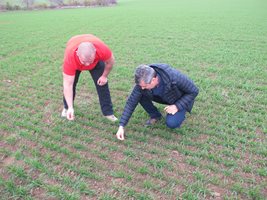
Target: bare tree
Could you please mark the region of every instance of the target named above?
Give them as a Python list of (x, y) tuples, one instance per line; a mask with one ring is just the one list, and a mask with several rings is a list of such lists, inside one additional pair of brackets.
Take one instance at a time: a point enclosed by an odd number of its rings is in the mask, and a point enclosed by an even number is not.
[(98, 5), (105, 6), (113, 4), (117, 4), (117, 1), (115, 0), (95, 0), (95, 3)]
[(51, 4), (51, 5), (55, 5), (62, 6), (64, 2), (64, 0), (49, 0)]
[(28, 9), (33, 5), (34, 1), (35, 0), (23, 0), (21, 1), (25, 4), (27, 9)]

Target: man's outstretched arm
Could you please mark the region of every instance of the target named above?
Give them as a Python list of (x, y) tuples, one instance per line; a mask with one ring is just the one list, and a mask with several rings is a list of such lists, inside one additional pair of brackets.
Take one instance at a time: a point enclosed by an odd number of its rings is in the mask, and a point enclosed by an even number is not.
[(73, 101), (73, 88), (74, 80), (75, 76), (74, 75), (72, 76), (68, 75), (63, 72), (63, 93), (68, 106), (67, 117), (68, 120), (74, 120), (74, 116)]
[(127, 124), (131, 116), (139, 102), (142, 95), (141, 91), (141, 87), (139, 85), (135, 85), (135, 86), (130, 95), (128, 99), (124, 108), (124, 110), (121, 117), (118, 130), (116, 134), (118, 140), (124, 140), (124, 128)]

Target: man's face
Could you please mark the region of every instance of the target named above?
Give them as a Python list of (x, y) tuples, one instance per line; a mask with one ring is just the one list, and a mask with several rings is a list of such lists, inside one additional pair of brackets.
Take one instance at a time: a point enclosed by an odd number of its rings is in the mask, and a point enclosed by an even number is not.
[(150, 83), (145, 83), (142, 79), (139, 84), (139, 85), (142, 89), (142, 90), (146, 89), (150, 90), (156, 87), (158, 83), (158, 77), (154, 77), (154, 79), (153, 77)]

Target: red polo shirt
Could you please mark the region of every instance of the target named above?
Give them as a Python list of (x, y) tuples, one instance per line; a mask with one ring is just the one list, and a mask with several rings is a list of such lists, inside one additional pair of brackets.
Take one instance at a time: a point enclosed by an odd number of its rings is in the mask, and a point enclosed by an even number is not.
[[(105, 61), (112, 57), (112, 53), (108, 46), (98, 38), (96, 36), (89, 34), (85, 34), (83, 35), (78, 35), (71, 38), (67, 43), (64, 56), (63, 68), (63, 72), (68, 75), (75, 75), (76, 70), (80, 70), (81, 71), (86, 70), (90, 70), (94, 69), (94, 68), (99, 61)], [(88, 66), (85, 66), (81, 64), (78, 57), (76, 53), (78, 46), (83, 42), (89, 42), (93, 44), (96, 50), (96, 53), (95, 58), (93, 63)]]

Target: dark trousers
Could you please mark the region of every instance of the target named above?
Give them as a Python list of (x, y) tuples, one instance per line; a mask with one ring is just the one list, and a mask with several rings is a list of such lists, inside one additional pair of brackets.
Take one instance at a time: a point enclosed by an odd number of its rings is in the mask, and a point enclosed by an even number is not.
[[(179, 128), (184, 120), (185, 120), (185, 116), (186, 112), (185, 110), (179, 110), (179, 111), (174, 114), (175, 115), (169, 114), (166, 115), (166, 121), (165, 119), (166, 125), (170, 128)], [(162, 116), (160, 112), (158, 110), (153, 104), (151, 99), (150, 98), (143, 95), (139, 102), (148, 114), (149, 114), (150, 118), (161, 118)], [(152, 99), (155, 101), (162, 104), (167, 104), (158, 99)]]
[[(98, 86), (97, 81), (101, 76), (102, 75), (105, 68), (105, 64), (103, 61), (99, 61), (94, 69), (89, 71), (95, 84), (99, 100), (102, 112), (104, 116), (111, 115), (113, 114), (113, 110), (110, 93), (108, 83), (102, 86)], [(76, 86), (78, 82), (81, 71), (78, 71), (77, 69), (75, 76), (73, 87), (73, 103), (75, 98), (76, 92)], [(68, 106), (64, 96), (63, 97), (64, 108), (68, 110)]]

